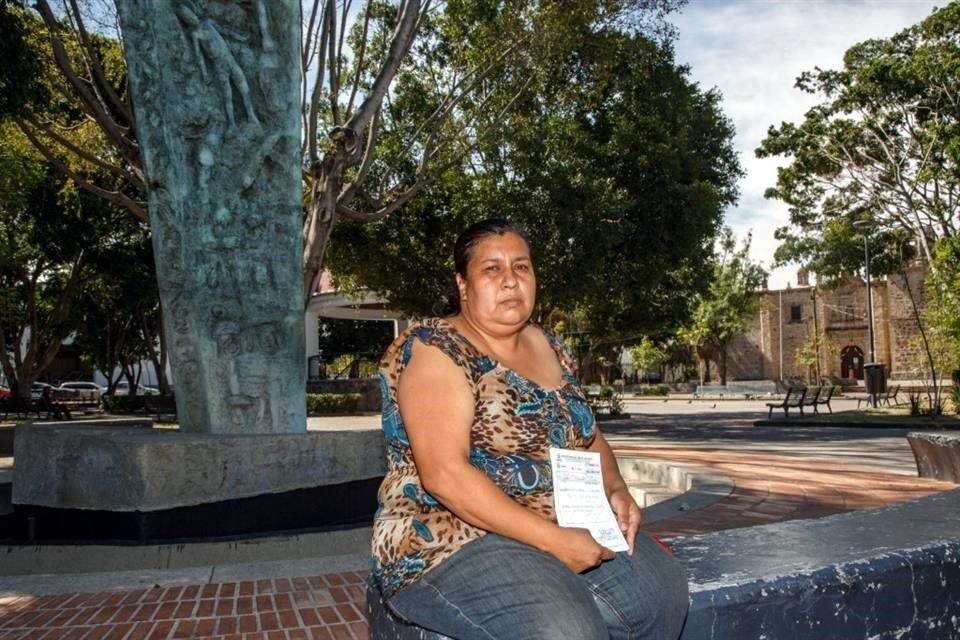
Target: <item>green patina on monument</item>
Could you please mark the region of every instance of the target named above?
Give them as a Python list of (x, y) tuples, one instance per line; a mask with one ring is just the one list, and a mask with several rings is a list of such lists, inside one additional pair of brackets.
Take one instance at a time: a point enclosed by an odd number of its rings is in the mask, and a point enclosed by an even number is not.
[(181, 431), (214, 434), (301, 433), (306, 432), (303, 304), (301, 283), (302, 225), (300, 143), (299, 4), (294, 0), (119, 0), (118, 7), (149, 191), (148, 203)]

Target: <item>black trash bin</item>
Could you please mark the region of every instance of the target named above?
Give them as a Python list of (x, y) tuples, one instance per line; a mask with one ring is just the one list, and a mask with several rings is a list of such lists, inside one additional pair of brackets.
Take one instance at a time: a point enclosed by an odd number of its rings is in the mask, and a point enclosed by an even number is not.
[(877, 394), (885, 393), (887, 384), (885, 368), (885, 363), (868, 363), (864, 365), (864, 379), (867, 393), (874, 395)]

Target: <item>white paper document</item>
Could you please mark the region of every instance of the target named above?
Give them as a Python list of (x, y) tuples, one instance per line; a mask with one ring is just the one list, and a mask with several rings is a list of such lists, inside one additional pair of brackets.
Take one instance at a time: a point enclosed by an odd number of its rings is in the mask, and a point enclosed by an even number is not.
[(598, 543), (614, 551), (628, 551), (628, 546), (607, 499), (604, 489), (600, 453), (550, 448), (550, 455), (553, 479), (555, 511), (559, 526), (583, 528), (587, 529)]

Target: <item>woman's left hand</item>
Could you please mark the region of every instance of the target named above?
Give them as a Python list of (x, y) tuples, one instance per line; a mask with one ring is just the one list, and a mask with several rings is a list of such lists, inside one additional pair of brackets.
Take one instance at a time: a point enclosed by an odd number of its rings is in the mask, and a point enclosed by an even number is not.
[(610, 493), (608, 499), (612, 509), (617, 518), (621, 531), (626, 539), (628, 546), (628, 555), (632, 555), (635, 537), (641, 523), (642, 518), (640, 509), (626, 487), (616, 489)]

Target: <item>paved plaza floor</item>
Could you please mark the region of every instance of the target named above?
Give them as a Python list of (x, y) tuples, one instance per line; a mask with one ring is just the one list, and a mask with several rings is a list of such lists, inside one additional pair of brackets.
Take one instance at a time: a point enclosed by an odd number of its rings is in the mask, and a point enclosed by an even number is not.
[[(957, 485), (918, 478), (904, 429), (814, 427), (785, 421), (775, 426), (753, 426), (756, 420), (767, 417), (763, 401), (694, 401), (630, 400), (626, 408), (631, 417), (602, 421), (601, 427), (616, 450), (629, 455), (695, 465), (729, 477), (733, 487), (728, 496), (699, 510), (681, 512), (651, 524), (648, 530), (667, 539), (719, 530), (884, 506), (953, 488)], [(334, 557), (234, 566), (201, 566), (187, 570), (15, 576), (0, 577), (0, 640), (35, 639), (241, 638), (245, 639), (366, 638), (363, 586), (367, 558), (358, 553)], [(377, 428), (376, 416), (311, 419), (310, 429)], [(834, 411), (846, 408), (843, 400), (834, 404)]]

